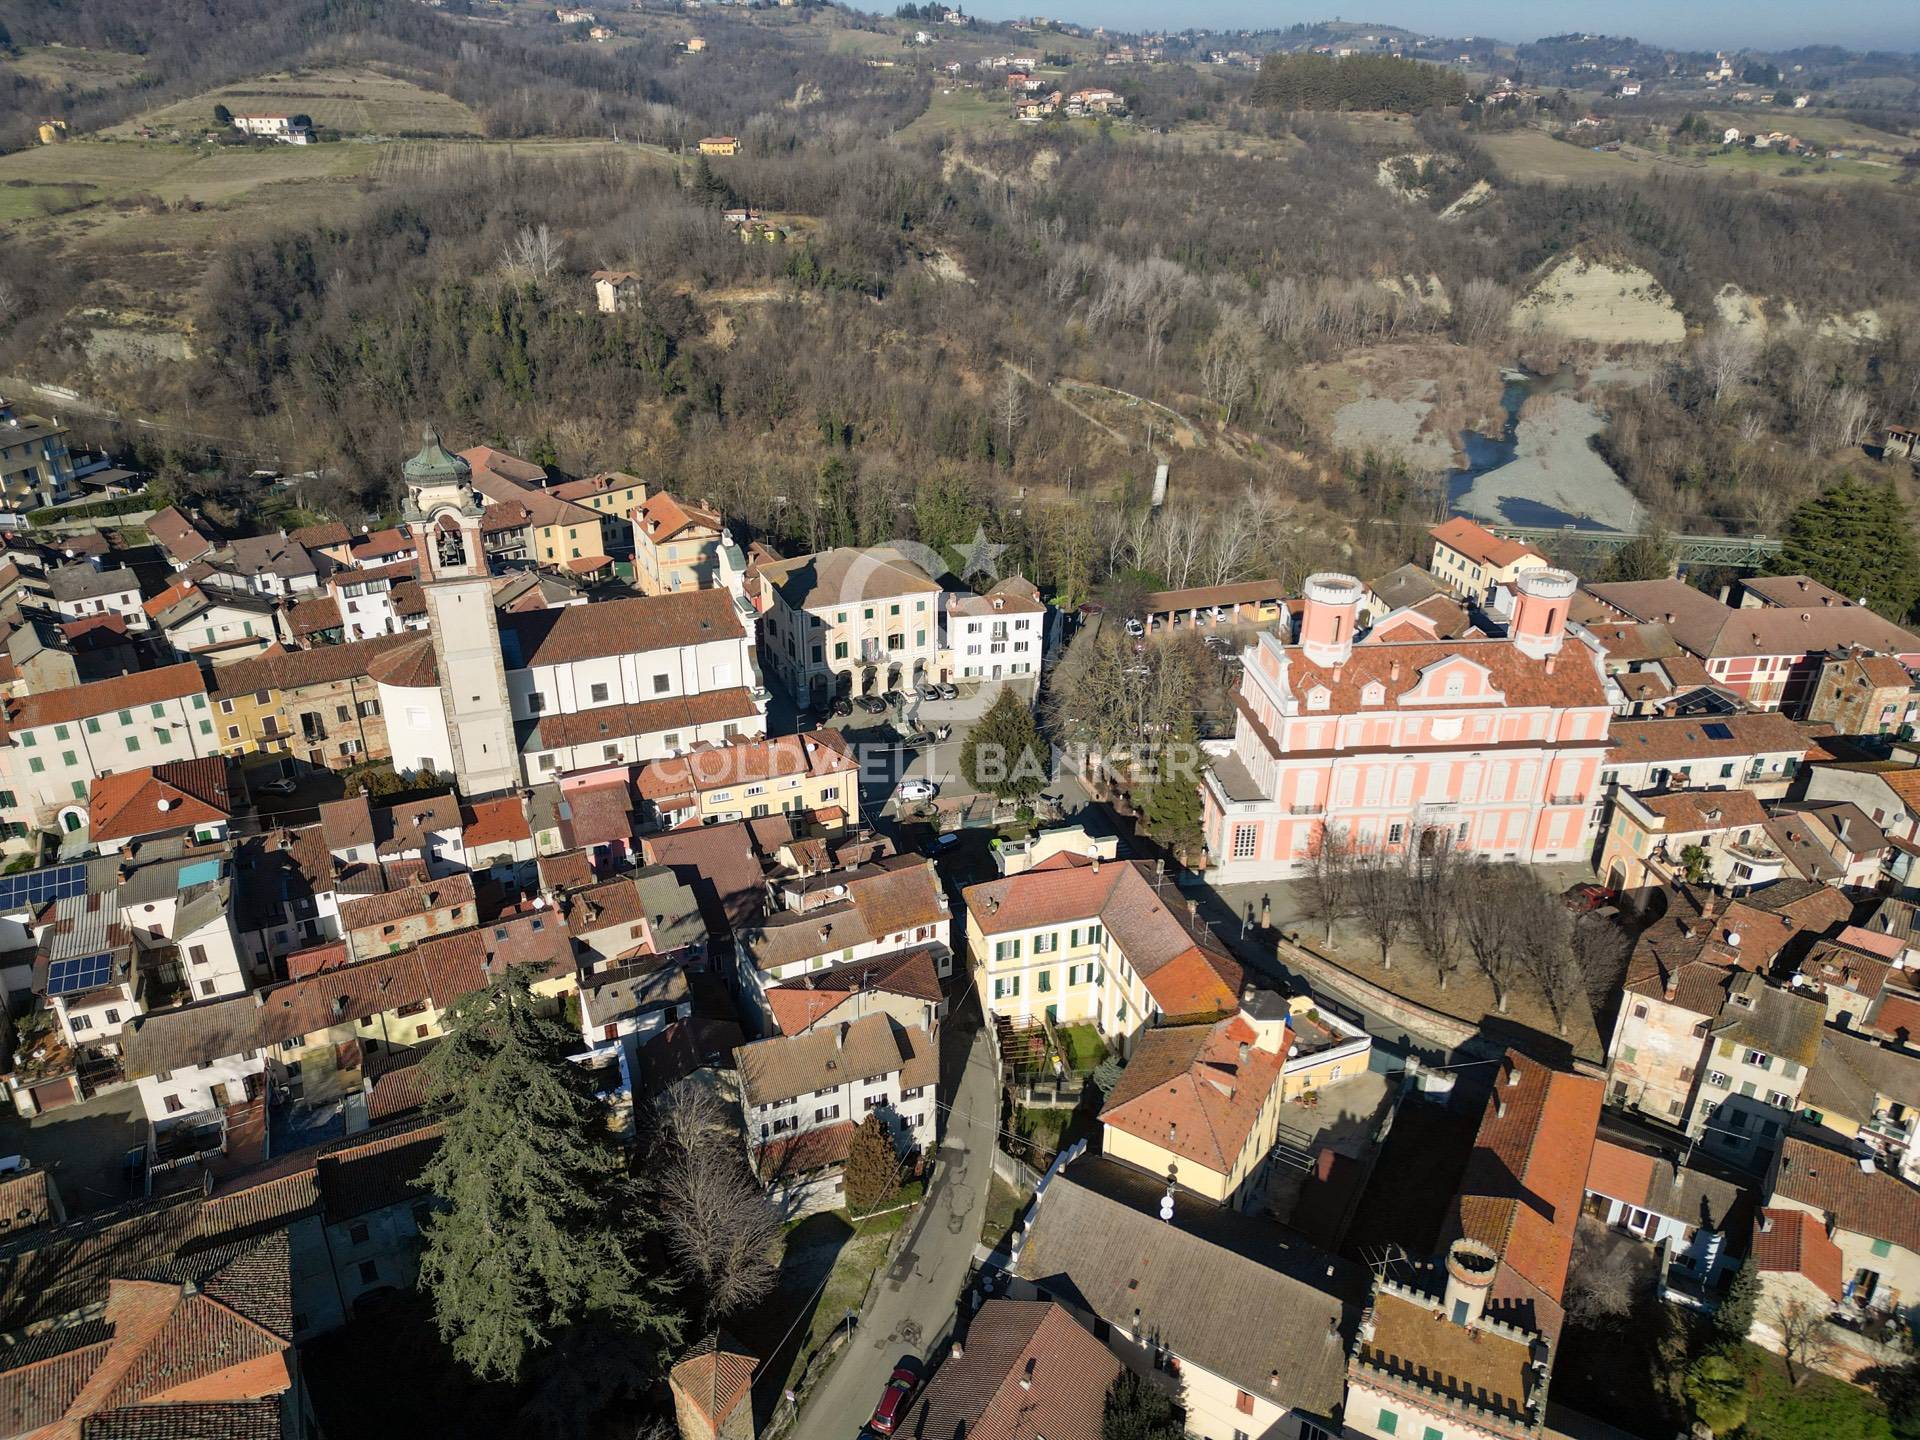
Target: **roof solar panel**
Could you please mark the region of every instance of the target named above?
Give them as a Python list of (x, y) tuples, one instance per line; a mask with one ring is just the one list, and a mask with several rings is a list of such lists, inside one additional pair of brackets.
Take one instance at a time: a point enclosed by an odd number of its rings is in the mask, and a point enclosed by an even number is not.
[(1734, 737), (1730, 727), (1723, 723), (1714, 722), (1703, 725), (1703, 732), (1709, 738), (1719, 740), (1730, 740)]
[(87, 867), (83, 864), (69, 864), (0, 877), (0, 910), (15, 910), (23, 908), (37, 910), (53, 900), (83, 893), (87, 890)]
[(48, 972), (47, 991), (51, 996), (75, 993), (104, 985), (111, 978), (113, 957), (110, 953), (51, 961)]

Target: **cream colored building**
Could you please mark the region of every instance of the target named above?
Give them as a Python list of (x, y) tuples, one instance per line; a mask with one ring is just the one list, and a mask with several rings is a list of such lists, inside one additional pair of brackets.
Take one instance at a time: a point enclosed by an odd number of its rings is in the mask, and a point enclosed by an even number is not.
[(1493, 586), (1511, 586), (1523, 571), (1549, 567), (1549, 559), (1533, 547), (1497, 536), (1468, 518), (1456, 516), (1429, 531), (1433, 544), (1430, 566), (1432, 574), (1460, 597), (1477, 600), (1485, 596)]
[(711, 509), (681, 502), (669, 492), (661, 491), (647, 498), (632, 511), (635, 583), (645, 594), (657, 595), (717, 585), (724, 527), (720, 515)]
[(1242, 970), (1199, 925), (1177, 914), (1155, 888), (1142, 862), (1077, 862), (1063, 856), (1036, 869), (969, 887), (963, 895), (967, 916), (967, 952), (985, 1011), (1020, 1025), (1039, 1024), (1042, 1013), (1056, 1024), (1091, 1024), (1109, 1045), (1129, 1055), (1138, 1031), (1156, 1019), (1185, 1020), (1211, 1019), (1234, 1012), (1239, 1002)]
[(649, 828), (671, 829), (791, 813), (809, 816), (824, 829), (835, 830), (859, 824), (859, 764), (839, 732), (821, 729), (799, 735), (734, 740), (725, 744), (695, 748), (675, 757), (650, 761), (637, 774), (637, 789), (647, 810), (642, 823)]
[(940, 666), (941, 587), (916, 565), (889, 547), (843, 548), (760, 564), (757, 571), (763, 661), (798, 702), (821, 702), (837, 689), (866, 695), (935, 678)]

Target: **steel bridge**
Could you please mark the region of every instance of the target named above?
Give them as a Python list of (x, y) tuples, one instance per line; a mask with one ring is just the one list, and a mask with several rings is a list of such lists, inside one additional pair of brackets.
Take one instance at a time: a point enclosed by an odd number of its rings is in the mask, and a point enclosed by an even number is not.
[[(1678, 567), (1709, 566), (1755, 570), (1763, 568), (1769, 558), (1784, 548), (1781, 540), (1762, 535), (1744, 536), (1675, 535), (1667, 537)], [(1528, 543), (1567, 563), (1593, 562), (1604, 558), (1642, 536), (1636, 532), (1579, 529), (1574, 527), (1523, 527), (1497, 524), (1489, 527), (1495, 534)]]

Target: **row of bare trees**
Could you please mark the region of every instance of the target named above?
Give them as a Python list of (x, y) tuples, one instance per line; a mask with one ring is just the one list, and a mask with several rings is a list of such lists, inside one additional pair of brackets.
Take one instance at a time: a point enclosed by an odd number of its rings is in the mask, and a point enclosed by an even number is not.
[(1468, 964), (1489, 984), (1497, 1009), (1505, 1014), (1517, 987), (1529, 983), (1545, 1000), (1562, 1035), (1589, 995), (1588, 975), (1606, 964), (1611, 932), (1576, 926), (1567, 909), (1525, 865), (1492, 862), (1457, 847), (1451, 826), (1429, 824), (1410, 827), (1400, 845), (1356, 837), (1342, 827), (1322, 827), (1310, 852), (1307, 881), (1313, 916), (1322, 923), (1330, 945), (1338, 925), (1350, 921), (1377, 949), (1381, 968), (1391, 970), (1396, 946), (1411, 941), (1418, 947), (1442, 992)]

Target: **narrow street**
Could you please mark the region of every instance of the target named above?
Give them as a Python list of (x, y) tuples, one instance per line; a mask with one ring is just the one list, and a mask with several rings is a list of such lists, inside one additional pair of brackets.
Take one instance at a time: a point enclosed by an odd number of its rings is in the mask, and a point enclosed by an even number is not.
[(960, 1012), (975, 1021), (969, 1035), (958, 1033), (966, 1020), (948, 1023), (955, 1051), (948, 1059), (961, 1072), (949, 1091), (953, 1095), (933, 1184), (893, 1264), (879, 1276), (854, 1327), (853, 1341), (806, 1403), (791, 1434), (794, 1440), (854, 1440), (903, 1356), (924, 1362), (931, 1347), (945, 1337), (984, 1224), (998, 1114), (998, 1079), (985, 1030), (977, 1024), (977, 1009), (968, 1006)]

